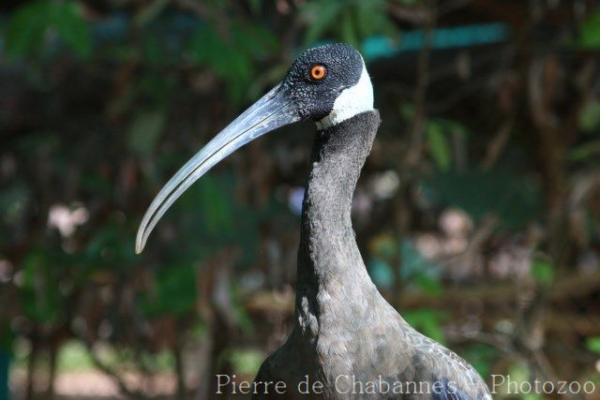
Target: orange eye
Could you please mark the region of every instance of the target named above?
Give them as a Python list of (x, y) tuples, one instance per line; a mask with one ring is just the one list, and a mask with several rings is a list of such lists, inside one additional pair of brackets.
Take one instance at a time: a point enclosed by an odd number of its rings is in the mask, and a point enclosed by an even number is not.
[(320, 64), (316, 64), (311, 67), (310, 72), (310, 77), (314, 80), (318, 81), (323, 79), (326, 77), (327, 73), (327, 69), (324, 65)]

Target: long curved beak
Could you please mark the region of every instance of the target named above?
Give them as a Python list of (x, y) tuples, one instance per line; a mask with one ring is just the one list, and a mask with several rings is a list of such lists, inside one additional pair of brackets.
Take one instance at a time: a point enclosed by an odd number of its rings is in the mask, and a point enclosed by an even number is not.
[(257, 138), (280, 127), (296, 122), (300, 119), (295, 105), (287, 97), (280, 84), (270, 91), (239, 116), (197, 153), (166, 183), (152, 202), (145, 214), (137, 232), (136, 243), (136, 253), (138, 254), (142, 252), (150, 234), (160, 219), (174, 202), (196, 181), (219, 162), (244, 145)]

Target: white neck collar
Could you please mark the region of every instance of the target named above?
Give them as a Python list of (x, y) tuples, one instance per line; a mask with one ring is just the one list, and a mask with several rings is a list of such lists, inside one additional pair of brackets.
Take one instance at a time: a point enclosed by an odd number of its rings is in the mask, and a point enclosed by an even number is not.
[(354, 116), (367, 111), (373, 110), (373, 88), (366, 67), (363, 61), (363, 67), (359, 81), (353, 86), (342, 91), (335, 101), (331, 113), (315, 123), (318, 130), (323, 130), (331, 127)]

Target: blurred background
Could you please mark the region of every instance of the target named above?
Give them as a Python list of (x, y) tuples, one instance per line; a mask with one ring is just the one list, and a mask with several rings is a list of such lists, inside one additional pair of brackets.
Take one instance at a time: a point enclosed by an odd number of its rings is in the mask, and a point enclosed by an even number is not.
[[(450, 347), (476, 366), (482, 375), (509, 374), (514, 381), (557, 380), (600, 382), (600, 6), (594, 0), (346, 0), (206, 1), (184, 0), (2, 0), (0, 8), (0, 399), (212, 399), (215, 373), (234, 373), (238, 379), (252, 379), (264, 357), (282, 343), (291, 328), (300, 209), (314, 127), (308, 122), (282, 130), (247, 146), (202, 178), (161, 221), (142, 256), (133, 255), (135, 232), (147, 205), (173, 172), (231, 119), (282, 78), (294, 57), (307, 47), (329, 41), (347, 42), (362, 50), (373, 80), (383, 123), (355, 195), (353, 218), (361, 250), (370, 274), (384, 295), (417, 329)], [(542, 395), (506, 395), (502, 387), (494, 398), (536, 400)], [(543, 395), (547, 398), (599, 399), (596, 394)]]

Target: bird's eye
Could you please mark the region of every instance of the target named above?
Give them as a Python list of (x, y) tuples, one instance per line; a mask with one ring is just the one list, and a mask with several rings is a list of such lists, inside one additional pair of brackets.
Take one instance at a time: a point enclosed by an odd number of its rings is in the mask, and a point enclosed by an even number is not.
[(327, 69), (324, 65), (320, 64), (316, 64), (311, 67), (310, 72), (310, 78), (316, 81), (319, 81), (325, 78), (327, 74)]

